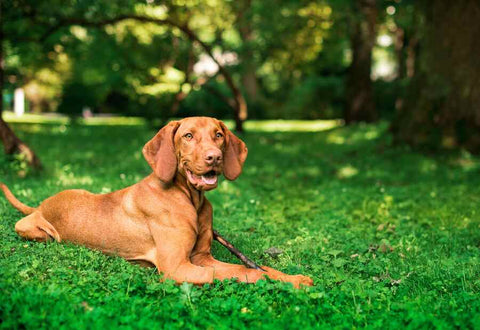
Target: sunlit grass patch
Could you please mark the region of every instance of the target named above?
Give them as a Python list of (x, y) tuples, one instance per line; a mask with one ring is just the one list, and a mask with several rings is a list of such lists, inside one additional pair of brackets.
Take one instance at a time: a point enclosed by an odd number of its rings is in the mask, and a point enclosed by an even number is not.
[(359, 173), (358, 169), (350, 165), (348, 165), (341, 167), (337, 172), (337, 177), (343, 179), (347, 179), (356, 175)]
[(360, 124), (355, 125), (355, 129), (342, 128), (329, 131), (326, 137), (327, 142), (332, 144), (343, 145), (341, 144), (353, 145), (361, 141), (366, 141), (378, 139), (388, 128), (388, 122), (382, 122), (376, 125)]
[(245, 124), (245, 129), (250, 131), (271, 132), (312, 132), (328, 130), (333, 128), (343, 126), (343, 120), (313, 120), (309, 121), (303, 120), (265, 120), (263, 121), (247, 121)]
[[(20, 124), (22, 123), (27, 124), (70, 124), (70, 119), (66, 116), (55, 113), (47, 114), (34, 114), (28, 113), (18, 117), (12, 112), (5, 111), (3, 114), (3, 119), (8, 122)], [(138, 117), (107, 116), (97, 116), (89, 118), (77, 118), (77, 124), (88, 125), (88, 126), (105, 125), (145, 125), (145, 119)]]
[(5, 121), (13, 123), (18, 123), (41, 124), (49, 123), (60, 124), (65, 124), (69, 122), (68, 117), (56, 114), (33, 114), (27, 113), (20, 116), (16, 116), (13, 112), (7, 111), (3, 111), (2, 117)]
[[(245, 129), (249, 131), (270, 132), (311, 132), (328, 130), (334, 128), (343, 126), (343, 120), (336, 120), (250, 120), (244, 123)], [(13, 112), (5, 111), (3, 115), (5, 121), (18, 124), (65, 124), (70, 124), (70, 119), (64, 115), (54, 114), (35, 114), (27, 113), (18, 118)], [(103, 125), (146, 125), (145, 119), (137, 117), (107, 116), (96, 116), (89, 118), (79, 118), (76, 123), (90, 126)], [(230, 129), (234, 129), (234, 124), (233, 120), (223, 120)], [(64, 128), (59, 129), (64, 131)]]

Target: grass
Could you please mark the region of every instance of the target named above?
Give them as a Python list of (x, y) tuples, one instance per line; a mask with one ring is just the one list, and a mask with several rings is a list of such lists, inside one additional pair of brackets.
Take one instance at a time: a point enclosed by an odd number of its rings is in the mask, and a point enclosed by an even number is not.
[[(278, 328), (357, 327), (388, 328), (409, 327), (480, 328), (480, 159), (465, 153), (424, 155), (402, 147), (390, 147), (385, 124), (334, 128), (316, 132), (302, 132), (301, 125), (291, 125), (296, 132), (262, 131), (262, 123), (256, 123), (255, 129), (243, 137), (250, 150), (243, 175), (235, 182), (222, 182), (217, 190), (207, 193), (214, 206), (214, 226), (254, 260), (290, 273), (305, 273), (315, 279), (315, 287), (296, 290), (287, 284), (263, 281), (254, 286), (227, 281), (199, 287), (159, 282), (155, 270), (138, 267), (123, 260), (69, 244), (24, 242), (14, 233), (14, 224), (21, 216), (0, 197), (0, 328), (85, 328), (94, 329), (117, 326), (140, 328)], [(150, 172), (141, 155), (141, 147), (154, 133), (141, 125), (71, 126), (60, 123), (14, 123), (14, 129), (40, 154), (47, 170), (43, 175), (19, 178), (13, 173), (22, 169), (0, 158), (0, 176), (23, 202), (33, 206), (55, 193), (68, 188), (84, 188), (97, 193), (112, 191), (134, 183)], [(213, 249), (218, 258), (231, 262), (237, 262), (224, 248), (215, 243)], [(276, 258), (270, 257), (264, 250), (275, 246), (284, 252)]]
[[(273, 132), (293, 131), (300, 132), (304, 132), (321, 131), (340, 126), (344, 122), (341, 120), (248, 120), (244, 125), (246, 130), (250, 131)], [(15, 124), (55, 124), (64, 125), (68, 124), (70, 120), (67, 116), (56, 113), (44, 114), (34, 114), (28, 113), (18, 117), (12, 112), (6, 110), (3, 114), (3, 118), (10, 123)], [(112, 117), (108, 116), (102, 117), (96, 117), (87, 118), (79, 118), (77, 122), (87, 126), (113, 126), (126, 125), (135, 126), (144, 125), (148, 122), (144, 118), (136, 117), (122, 117), (118, 116)], [(233, 120), (225, 120), (228, 127), (232, 128), (234, 124)]]

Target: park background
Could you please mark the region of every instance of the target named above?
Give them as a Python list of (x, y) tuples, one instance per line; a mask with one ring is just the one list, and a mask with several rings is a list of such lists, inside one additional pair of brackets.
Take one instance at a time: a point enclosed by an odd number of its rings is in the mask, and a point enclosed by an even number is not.
[[(254, 260), (290, 273), (303, 273), (315, 279), (315, 287), (297, 290), (280, 283), (264, 282), (254, 286), (228, 282), (197, 287), (158, 282), (159, 274), (93, 251), (66, 244), (44, 244), (21, 241), (12, 228), (21, 215), (0, 198), (0, 327), (162, 327), (268, 328), (281, 327), (479, 327), (480, 249), (480, 91), (480, 5), (478, 1), (340, 0), (307, 1), (279, 0), (207, 0), (201, 1), (5, 0), (1, 1), (0, 62), (1, 99), (0, 136), (5, 152), (0, 154), (0, 177), (26, 204), (34, 206), (55, 193), (68, 188), (83, 188), (101, 194), (131, 185), (150, 173), (140, 148), (169, 119), (200, 115), (221, 118), (248, 144), (249, 155), (243, 175), (235, 182), (223, 182), (208, 196), (214, 206), (214, 226)], [(214, 254), (227, 261), (238, 262), (215, 243)]]

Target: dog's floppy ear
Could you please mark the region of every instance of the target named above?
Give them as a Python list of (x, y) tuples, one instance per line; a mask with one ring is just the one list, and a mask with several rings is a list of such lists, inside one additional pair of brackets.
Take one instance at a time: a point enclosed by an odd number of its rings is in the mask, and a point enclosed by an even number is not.
[(243, 165), (247, 157), (248, 150), (244, 142), (234, 135), (226, 126), (223, 122), (219, 121), (225, 135), (224, 165), (223, 171), (225, 178), (231, 181), (235, 180), (242, 172)]
[(150, 141), (146, 143), (142, 151), (146, 160), (153, 170), (153, 171), (158, 178), (165, 183), (168, 183), (172, 181), (177, 171), (177, 159), (174, 146), (174, 136), (180, 124), (178, 121), (172, 121), (161, 129)]

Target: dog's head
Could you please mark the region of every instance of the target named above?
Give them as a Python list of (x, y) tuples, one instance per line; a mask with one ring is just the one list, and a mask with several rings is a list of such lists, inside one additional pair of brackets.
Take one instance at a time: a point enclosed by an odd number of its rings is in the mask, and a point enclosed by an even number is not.
[(164, 183), (172, 182), (177, 172), (186, 177), (190, 184), (198, 190), (212, 190), (218, 185), (218, 176), (223, 173), (228, 180), (234, 180), (241, 174), (243, 165), (247, 156), (247, 149), (244, 142), (237, 137), (226, 127), (224, 123), (216, 119), (207, 117), (192, 117), (177, 121), (172, 121), (160, 130), (143, 148), (143, 155), (153, 170), (156, 176)]

